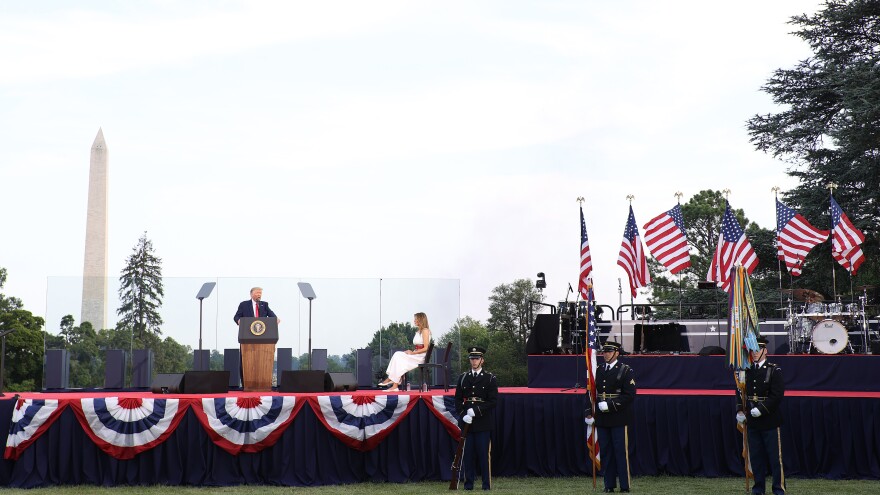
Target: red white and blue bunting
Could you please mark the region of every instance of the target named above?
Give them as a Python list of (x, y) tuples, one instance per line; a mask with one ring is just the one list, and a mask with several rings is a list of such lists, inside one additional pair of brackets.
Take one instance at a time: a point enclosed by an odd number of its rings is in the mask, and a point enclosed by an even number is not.
[(337, 438), (350, 447), (362, 451), (367, 451), (376, 447), (410, 411), (416, 402), (409, 394), (377, 396), (366, 394), (362, 395), (342, 395), (318, 396), (312, 406), (319, 419)]
[(201, 400), (201, 408), (196, 408), (197, 417), (216, 445), (233, 455), (243, 452), (257, 452), (275, 444), (295, 417), (303, 403), (292, 396), (262, 396), (260, 397), (237, 397), (205, 398)]
[(117, 459), (130, 459), (139, 453), (148, 450), (161, 443), (175, 430), (183, 416), (188, 404), (176, 398), (160, 399), (107, 397), (105, 398), (85, 398), (71, 404), (82, 427), (100, 449)]
[(461, 432), (458, 422), (458, 416), (455, 397), (450, 395), (436, 395), (425, 401), (429, 409), (441, 422), (449, 434), (457, 441), (459, 441)]
[(65, 405), (59, 405), (59, 400), (51, 399), (18, 399), (14, 409), (3, 458), (16, 460), (26, 448), (44, 433), (59, 416)]

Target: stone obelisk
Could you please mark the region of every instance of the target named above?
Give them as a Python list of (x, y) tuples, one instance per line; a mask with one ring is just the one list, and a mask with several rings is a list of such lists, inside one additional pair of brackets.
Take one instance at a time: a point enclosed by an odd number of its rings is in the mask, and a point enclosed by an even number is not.
[(89, 321), (95, 330), (104, 328), (107, 321), (107, 287), (108, 219), (107, 215), (108, 199), (108, 151), (102, 130), (100, 127), (91, 148), (84, 262), (82, 302), (80, 323)]

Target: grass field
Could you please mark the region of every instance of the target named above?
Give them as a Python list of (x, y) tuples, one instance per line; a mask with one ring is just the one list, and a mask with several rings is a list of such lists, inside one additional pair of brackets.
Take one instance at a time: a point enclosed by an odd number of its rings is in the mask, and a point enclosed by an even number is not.
[[(91, 486), (65, 486), (30, 490), (0, 489), (2, 493), (24, 493), (36, 495), (77, 495), (81, 494), (116, 495), (166, 495), (173, 494), (196, 495), (231, 494), (258, 495), (277, 495), (294, 493), (321, 495), (338, 494), (342, 495), (435, 494), (448, 492), (448, 484), (440, 482), (402, 483), (367, 483), (307, 488), (245, 485), (232, 487), (203, 487), (149, 486), (103, 488)], [(706, 494), (718, 495), (746, 493), (743, 478), (698, 478), (657, 476), (633, 478), (632, 492), (651, 495)], [(594, 492), (591, 478), (495, 478), (492, 490), (502, 493), (532, 495), (540, 493), (601, 493), (601, 480), (597, 480), (598, 489)], [(839, 494), (855, 495), (880, 493), (880, 481), (870, 480), (842, 480), (788, 479), (787, 484), (788, 493), (800, 495)]]

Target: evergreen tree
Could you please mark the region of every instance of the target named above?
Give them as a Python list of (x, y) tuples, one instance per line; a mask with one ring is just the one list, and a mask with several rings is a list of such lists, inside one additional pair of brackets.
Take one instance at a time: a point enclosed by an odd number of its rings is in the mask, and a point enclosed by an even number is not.
[(161, 269), (161, 259), (155, 255), (152, 243), (147, 237), (146, 231), (133, 249), (133, 253), (128, 258), (120, 276), (121, 285), (119, 292), (121, 305), (116, 311), (120, 318), (117, 324), (117, 328), (128, 328), (133, 334), (134, 338), (142, 340), (149, 334), (161, 335), (160, 327), (163, 321), (158, 311), (161, 306), (164, 293)]
[[(880, 230), (880, 150), (880, 53), (880, 3), (875, 0), (830, 0), (825, 2), (824, 8), (811, 16), (803, 15), (793, 17), (790, 23), (798, 28), (794, 34), (808, 43), (814, 54), (788, 69), (777, 69), (762, 88), (781, 107), (779, 112), (755, 116), (747, 122), (754, 147), (788, 163), (788, 174), (799, 179), (800, 185), (783, 195), (784, 201), (804, 215), (814, 225), (823, 229), (830, 229), (828, 183), (836, 183), (835, 198), (855, 225), (866, 234), (863, 248), (866, 258), (853, 284), (876, 284), (880, 279), (880, 252), (877, 235)], [(835, 291), (832, 270), (836, 273), (836, 289), (848, 290), (848, 274), (831, 259), (829, 242), (818, 246), (805, 262), (800, 286), (814, 289), (829, 295)]]

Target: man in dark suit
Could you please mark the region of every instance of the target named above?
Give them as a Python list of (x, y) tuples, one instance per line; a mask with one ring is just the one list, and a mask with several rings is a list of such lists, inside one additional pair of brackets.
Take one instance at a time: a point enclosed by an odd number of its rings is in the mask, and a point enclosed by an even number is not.
[(781, 368), (772, 363), (767, 362), (767, 339), (761, 337), (757, 339), (759, 350), (751, 353), (754, 365), (745, 372), (746, 395), (744, 404), (742, 395), (737, 392), (737, 422), (747, 424), (749, 455), (754, 476), (753, 494), (765, 494), (768, 463), (773, 478), (772, 489), (773, 495), (785, 495), (785, 485), (780, 436), (780, 427), (783, 421), (780, 407), (784, 394), (784, 382)]
[(479, 461), (483, 490), (491, 490), (491, 433), (495, 424), (494, 410), (497, 401), (498, 387), (496, 377), (483, 369), (485, 349), (476, 346), (468, 348), (471, 370), (460, 375), (455, 392), (455, 402), (462, 422), (470, 425), (463, 456), (464, 486), (465, 490), (473, 490), (475, 478), (475, 458)]
[[(240, 303), (237, 311), (234, 317), (234, 321), (238, 326), (239, 322), (242, 317), (273, 317), (277, 318), (276, 314), (269, 308), (269, 304), (261, 300), (263, 288), (255, 287), (250, 290), (251, 298)], [(280, 323), (280, 317), (277, 321)]]
[(602, 468), (604, 472), (604, 493), (613, 493), (619, 479), (621, 493), (630, 492), (630, 469), (628, 455), (628, 426), (633, 420), (632, 405), (636, 395), (636, 387), (633, 370), (626, 364), (620, 363), (618, 359), (622, 350), (622, 343), (607, 341), (602, 348), (604, 363), (597, 366), (595, 377), (596, 391), (596, 405), (592, 404), (589, 393), (587, 396), (588, 407), (585, 413), (587, 424), (595, 424), (598, 435), (598, 442)]

